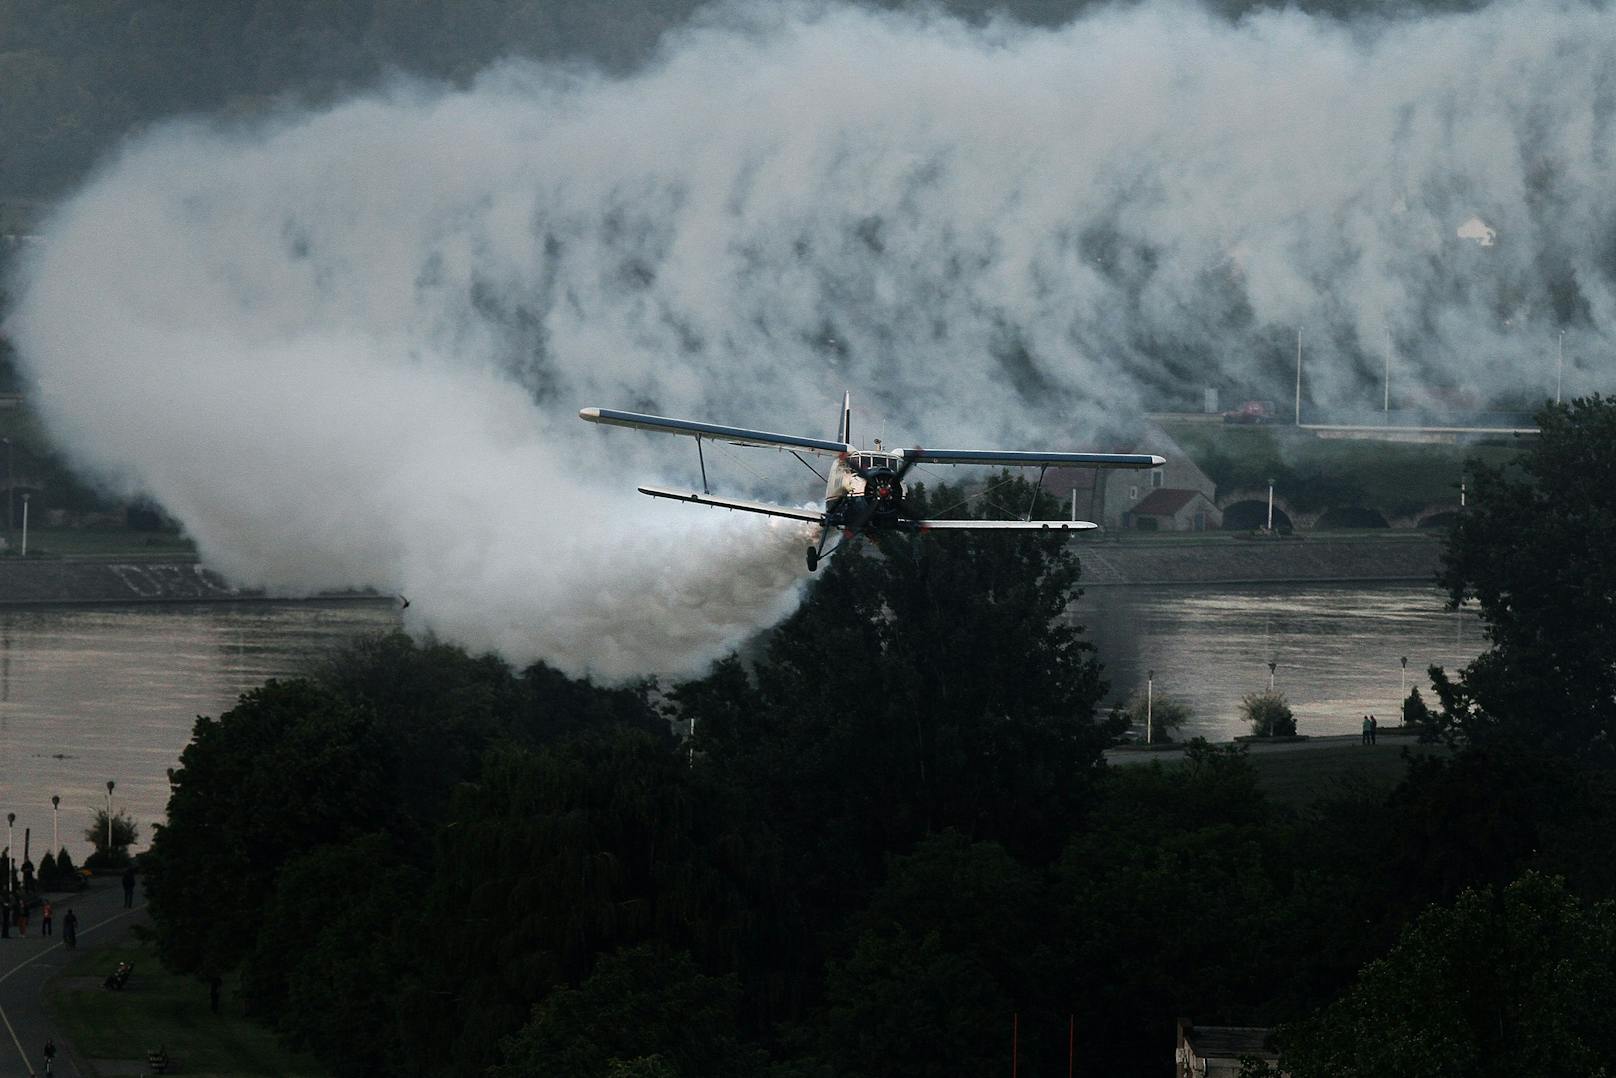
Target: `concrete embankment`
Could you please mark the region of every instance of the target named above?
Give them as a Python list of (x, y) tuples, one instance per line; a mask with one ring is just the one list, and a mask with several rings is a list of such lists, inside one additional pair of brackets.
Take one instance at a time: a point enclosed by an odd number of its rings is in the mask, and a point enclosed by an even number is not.
[[(269, 598), (261, 592), (233, 587), (192, 559), (105, 558), (40, 559), (0, 558), (0, 605), (109, 604), (167, 602), (255, 601)], [(319, 598), (375, 598), (371, 593), (343, 593)]]
[[(1440, 545), (1434, 537), (1315, 538), (1255, 541), (1216, 535), (1205, 539), (1102, 541), (1082, 544), (1083, 586), (1170, 584), (1212, 584), (1359, 581), (1430, 581), (1437, 569)], [(106, 558), (0, 559), (0, 605), (236, 601), (265, 600), (263, 593), (234, 587), (191, 558)], [(374, 598), (371, 593), (322, 594), (321, 598)]]
[(1265, 540), (1217, 536), (1202, 540), (1184, 539), (1105, 541), (1086, 543), (1080, 547), (1083, 586), (1139, 584), (1224, 584), (1359, 581), (1432, 581), (1438, 568), (1441, 545), (1437, 537), (1416, 534), (1406, 536), (1314, 537)]

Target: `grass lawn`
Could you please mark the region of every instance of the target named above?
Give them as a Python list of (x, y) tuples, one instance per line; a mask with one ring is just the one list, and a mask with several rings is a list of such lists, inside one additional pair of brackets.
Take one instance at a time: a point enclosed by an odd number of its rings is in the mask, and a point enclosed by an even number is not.
[[(46, 990), (46, 1007), (82, 1057), (97, 1059), (145, 1060), (148, 1049), (164, 1045), (179, 1074), (189, 1076), (289, 1078), (322, 1078), (326, 1073), (311, 1058), (282, 1049), (272, 1034), (240, 1017), (239, 1007), (232, 1004), (234, 980), (226, 981), (219, 1015), (210, 1014), (207, 987), (194, 979), (164, 972), (152, 947), (132, 941), (124, 945), (83, 953)], [(135, 970), (126, 988), (115, 992), (102, 988), (101, 981), (121, 960), (132, 962)]]
[[(1386, 794), (1403, 779), (1406, 768), (1403, 753), (1404, 745), (1383, 744), (1366, 747), (1356, 742), (1284, 752), (1249, 753), (1247, 759), (1257, 774), (1260, 788), (1276, 803), (1298, 807), (1320, 800), (1356, 791)], [(1443, 745), (1409, 745), (1409, 752), (1423, 755), (1448, 753)]]

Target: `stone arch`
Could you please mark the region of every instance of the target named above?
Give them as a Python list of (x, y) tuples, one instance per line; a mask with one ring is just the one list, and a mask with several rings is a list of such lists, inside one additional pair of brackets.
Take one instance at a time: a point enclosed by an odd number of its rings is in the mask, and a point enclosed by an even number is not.
[[(1224, 515), (1223, 529), (1228, 530), (1249, 530), (1253, 527), (1260, 528), (1266, 526), (1268, 497), (1268, 487), (1236, 489), (1216, 499), (1215, 505)], [(1283, 495), (1276, 491), (1273, 498), (1275, 527), (1280, 528), (1281, 518), (1285, 520), (1285, 527), (1308, 528), (1312, 527), (1317, 514), (1298, 510)], [(1242, 522), (1252, 519), (1244, 508), (1236, 509), (1236, 521), (1232, 524), (1228, 517), (1230, 510), (1249, 502), (1259, 502), (1262, 508), (1254, 524)]]
[(1426, 506), (1415, 515), (1414, 526), (1418, 528), (1447, 528), (1459, 514), (1462, 508), (1456, 501), (1451, 503), (1438, 503)]
[[(1247, 531), (1265, 528), (1267, 524), (1268, 505), (1266, 498), (1259, 500), (1249, 500), (1236, 501), (1220, 507), (1223, 515), (1222, 526), (1224, 530)], [(1291, 530), (1295, 527), (1291, 516), (1276, 497), (1273, 510), (1273, 520), (1275, 529), (1282, 532)]]

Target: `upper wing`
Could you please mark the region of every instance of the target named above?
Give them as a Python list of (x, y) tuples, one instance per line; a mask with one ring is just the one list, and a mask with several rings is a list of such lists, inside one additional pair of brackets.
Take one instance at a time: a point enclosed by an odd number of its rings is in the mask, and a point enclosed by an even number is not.
[(1076, 466), (1129, 468), (1150, 468), (1165, 465), (1165, 457), (1148, 454), (1124, 454), (1068, 452), (970, 450), (936, 450), (917, 448), (896, 450), (894, 455), (918, 463), (1061, 467)]
[(933, 530), (1091, 530), (1099, 527), (1096, 523), (1085, 521), (1052, 520), (1040, 521), (958, 520), (924, 520), (916, 522), (922, 532)]
[(736, 445), (769, 447), (832, 455), (850, 452), (853, 447), (843, 442), (787, 435), (743, 428), (600, 408), (584, 408), (579, 411), (580, 418), (591, 422), (649, 430), (659, 432), (717, 439)]
[(715, 497), (708, 494), (650, 486), (640, 486), (640, 492), (655, 497), (799, 520), (822, 525), (825, 521), (825, 515), (820, 511), (782, 506), (769, 503)]

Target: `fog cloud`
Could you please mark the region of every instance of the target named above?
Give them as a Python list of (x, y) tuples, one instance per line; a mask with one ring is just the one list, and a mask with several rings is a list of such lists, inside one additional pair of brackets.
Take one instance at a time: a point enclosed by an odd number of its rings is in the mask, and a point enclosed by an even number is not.
[[(1257, 391), (1284, 382), (1299, 328), (1307, 341), (1309, 407), (1375, 402), (1388, 343), (1402, 386), (1552, 389), (1554, 341), (1567, 330), (1568, 392), (1600, 388), (1616, 323), (1612, 270), (1616, 15), (1580, 3), (1505, 3), (1472, 14), (1346, 23), (1275, 11), (1232, 24), (1191, 5), (1158, 2), (1099, 10), (1056, 30), (820, 5), (719, 6), (666, 42), (654, 63), (629, 77), (509, 63), (464, 90), (401, 84), (320, 112), (249, 125), (177, 122), (133, 142), (60, 210), (19, 283), (12, 333), (51, 428), (87, 469), (122, 490), (150, 495), (182, 521), (209, 562), (237, 581), (293, 592), (361, 583), (410, 595), (416, 627), (605, 678), (691, 669), (792, 609), (802, 585), (800, 530), (641, 499), (637, 481), (691, 482), (690, 447), (579, 423), (579, 406), (625, 407), (827, 436), (843, 386), (854, 390), (860, 432), (903, 443), (1086, 448), (1108, 436), (1110, 417), (1217, 386)], [(798, 504), (816, 493), (800, 467), (774, 496)], [(1496, 242), (1460, 235), (1474, 219)]]

